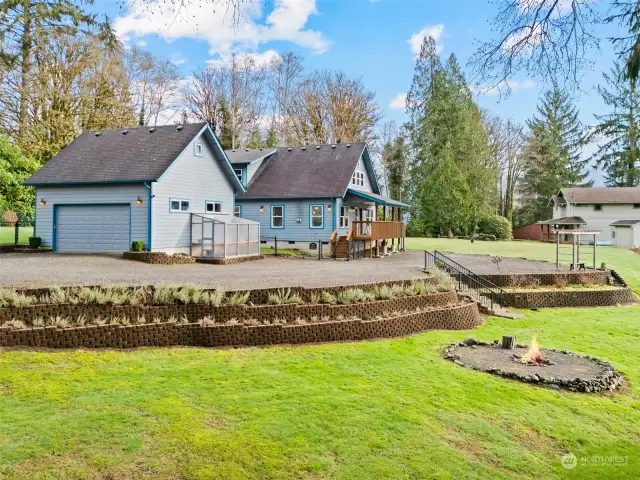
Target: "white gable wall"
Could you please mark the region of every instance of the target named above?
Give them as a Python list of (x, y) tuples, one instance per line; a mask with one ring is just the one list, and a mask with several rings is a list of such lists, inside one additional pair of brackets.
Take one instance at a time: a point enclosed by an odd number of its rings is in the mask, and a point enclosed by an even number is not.
[(349, 181), (349, 188), (360, 191), (373, 193), (372, 183), (372, 179), (370, 179), (366, 169), (364, 160), (361, 156), (356, 167), (354, 171), (359, 171), (364, 173), (364, 186), (357, 186), (352, 183), (353, 174)]
[(597, 242), (612, 242), (612, 230), (611, 223), (620, 220), (640, 220), (640, 208), (633, 208), (633, 204), (602, 204), (602, 210), (596, 211), (593, 204), (578, 204), (568, 203), (566, 207), (555, 207), (553, 218), (557, 218), (575, 216), (581, 217), (587, 223), (579, 228), (598, 229), (603, 231), (597, 237)]
[[(205, 202), (210, 201), (222, 202), (222, 213), (233, 215), (234, 188), (210, 146), (205, 136), (202, 134), (193, 140), (157, 182), (153, 183), (152, 234), (152, 250), (170, 253), (189, 253), (191, 234), (191, 213), (205, 213)], [(190, 200), (190, 213), (170, 213), (169, 202), (173, 199)], [(195, 142), (203, 144), (203, 156), (199, 157), (194, 155), (194, 146)]]

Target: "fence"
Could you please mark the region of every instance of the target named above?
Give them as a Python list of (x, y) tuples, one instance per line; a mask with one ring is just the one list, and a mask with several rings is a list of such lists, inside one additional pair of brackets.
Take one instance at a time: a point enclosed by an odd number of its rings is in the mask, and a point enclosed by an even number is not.
[(268, 255), (313, 258), (320, 260), (330, 259), (330, 242), (324, 238), (291, 239), (284, 236), (261, 236), (261, 253)]
[(0, 223), (0, 245), (28, 245), (30, 237), (34, 236), (34, 221), (5, 222), (3, 219)]

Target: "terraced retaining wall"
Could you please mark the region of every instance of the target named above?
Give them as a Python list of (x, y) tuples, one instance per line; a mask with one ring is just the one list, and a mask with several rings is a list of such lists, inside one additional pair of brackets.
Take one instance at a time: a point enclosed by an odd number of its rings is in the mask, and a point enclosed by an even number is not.
[(59, 329), (55, 327), (35, 328), (19, 330), (0, 328), (0, 346), (20, 346), (58, 348), (128, 348), (148, 346), (163, 346), (180, 345), (209, 347), (230, 346), (250, 346), (280, 344), (297, 344), (339, 341), (349, 341), (402, 336), (433, 329), (466, 330), (481, 325), (482, 321), (475, 302), (466, 302), (461, 304), (436, 308), (421, 312), (396, 317), (373, 320), (351, 320), (295, 325), (269, 325), (259, 326), (227, 325), (205, 326), (198, 324), (183, 324), (166, 323), (129, 326), (107, 325)]
[[(293, 322), (296, 318), (327, 317), (334, 319), (339, 316), (348, 317), (372, 318), (387, 312), (410, 310), (426, 307), (438, 307), (458, 303), (458, 295), (453, 291), (415, 296), (410, 296), (364, 303), (341, 305), (329, 305), (325, 304), (307, 305), (224, 305), (217, 306), (200, 304), (153, 306), (155, 305), (106, 305), (84, 304), (75, 305), (67, 304), (44, 304), (21, 307), (0, 308), (0, 324), (13, 319), (25, 322), (37, 317), (46, 318), (60, 316), (73, 318), (83, 315), (88, 319), (96, 318), (127, 317), (134, 319), (143, 314), (148, 321), (154, 318), (166, 320), (172, 316), (179, 317), (186, 315), (190, 322), (194, 322), (208, 316), (222, 323), (234, 318), (239, 320), (255, 318), (272, 320), (276, 318), (284, 318)], [(251, 291), (258, 297), (265, 295), (265, 291)], [(334, 287), (339, 290), (345, 287)]]
[(547, 308), (570, 307), (585, 307), (610, 306), (636, 303), (637, 301), (630, 287), (609, 290), (547, 290), (520, 292), (507, 292), (502, 295), (502, 300), (501, 304), (506, 307), (521, 308)]
[(482, 276), (497, 286), (502, 287), (512, 286), (516, 287), (520, 286), (523, 287), (541, 285), (574, 285), (578, 284), (585, 285), (606, 285), (610, 283), (611, 271), (598, 271), (564, 272), (538, 273), (518, 274), (483, 274)]

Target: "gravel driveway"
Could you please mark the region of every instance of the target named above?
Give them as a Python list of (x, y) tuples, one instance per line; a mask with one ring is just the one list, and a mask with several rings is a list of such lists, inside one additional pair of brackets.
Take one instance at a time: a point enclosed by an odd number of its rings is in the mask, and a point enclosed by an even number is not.
[(154, 265), (125, 260), (120, 257), (103, 255), (75, 255), (51, 253), (38, 254), (16, 253), (0, 255), (0, 285), (27, 286), (71, 285), (99, 285), (121, 283), (137, 285), (194, 283), (210, 287), (221, 287), (228, 290), (288, 286), (325, 286), (423, 278), (423, 253), (414, 251), (397, 254), (380, 259), (367, 259), (349, 262), (332, 260), (300, 259), (267, 257), (263, 260), (227, 265), (192, 264), (188, 265)]

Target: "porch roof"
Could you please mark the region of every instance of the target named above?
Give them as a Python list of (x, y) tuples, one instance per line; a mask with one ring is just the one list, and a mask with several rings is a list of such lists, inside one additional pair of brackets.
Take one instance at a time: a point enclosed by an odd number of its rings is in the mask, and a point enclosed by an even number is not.
[(350, 199), (351, 201), (362, 202), (363, 199), (370, 202), (375, 204), (393, 207), (408, 208), (409, 205), (392, 199), (381, 195), (375, 194), (371, 192), (363, 192), (348, 188), (344, 198), (345, 203), (349, 203)]

